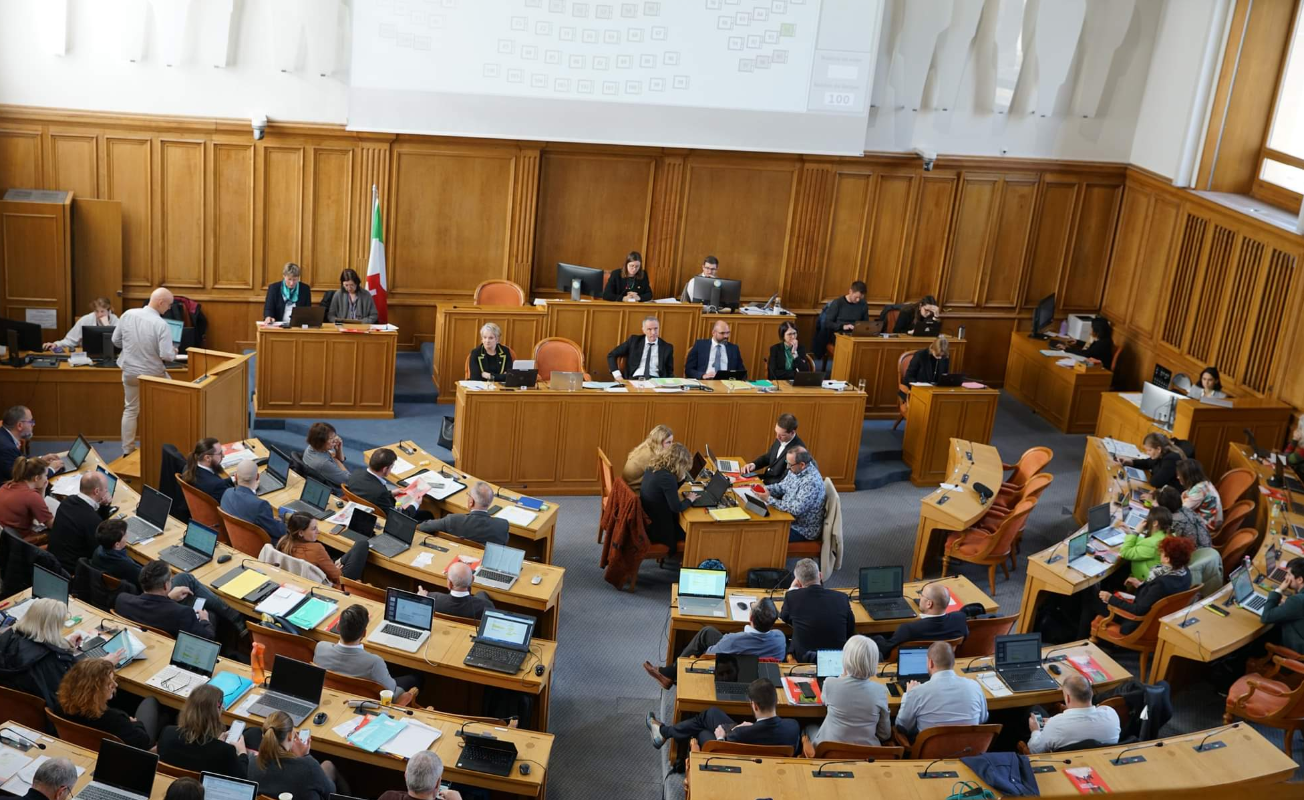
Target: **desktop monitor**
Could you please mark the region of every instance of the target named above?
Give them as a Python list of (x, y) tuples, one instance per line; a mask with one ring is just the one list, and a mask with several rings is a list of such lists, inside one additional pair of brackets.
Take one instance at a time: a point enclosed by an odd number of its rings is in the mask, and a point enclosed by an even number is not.
[(1156, 363), (1152, 375), (1151, 382), (1163, 389), (1168, 389), (1173, 375), (1172, 371), (1160, 364)]
[(36, 352), (42, 350), (42, 339), (41, 328), (38, 324), (6, 318), (0, 318), (0, 343), (4, 343), (10, 331), (17, 333), (17, 346), (20, 351), (31, 351)]
[(741, 300), (741, 281), (698, 276), (693, 278), (691, 282), (689, 292), (691, 300), (708, 306), (738, 308)]
[(556, 270), (557, 274), (557, 291), (571, 293), (572, 299), (579, 299), (580, 294), (594, 297), (602, 296), (605, 274), (603, 270), (558, 262)]
[(1143, 386), (1140, 410), (1144, 415), (1162, 424), (1171, 425), (1177, 401), (1183, 397), (1179, 394), (1159, 387), (1147, 381)]
[(1045, 338), (1041, 331), (1051, 324), (1054, 316), (1056, 295), (1051, 294), (1041, 300), (1036, 307), (1032, 319), (1032, 330), (1030, 336), (1034, 338)]
[(83, 349), (89, 356), (97, 358), (112, 358), (118, 350), (112, 343), (112, 336), (115, 330), (115, 326), (84, 326), (82, 330), (83, 340)]

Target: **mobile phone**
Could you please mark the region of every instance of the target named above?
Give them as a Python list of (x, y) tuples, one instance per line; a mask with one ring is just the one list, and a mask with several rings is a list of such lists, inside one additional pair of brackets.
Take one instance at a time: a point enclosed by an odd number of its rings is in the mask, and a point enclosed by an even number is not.
[(800, 691), (802, 698), (810, 700), (811, 699), (815, 699), (816, 695), (808, 681), (796, 682), (796, 684)]
[(1036, 720), (1037, 724), (1039, 728), (1044, 727), (1044, 718), (1042, 714), (1034, 713), (1033, 715)]
[(204, 598), (195, 598), (193, 605), (193, 609), (197, 614), (202, 611), (206, 602)]
[(241, 720), (235, 720), (231, 726), (226, 737), (227, 743), (234, 745), (236, 741), (241, 738), (246, 726), (245, 722)]
[(887, 684), (890, 694), (894, 697), (901, 697), (901, 691), (897, 683), (894, 682)]
[(305, 743), (309, 742), (310, 735), (310, 731), (306, 729), (303, 729), (298, 732), (298, 736), (299, 740)]

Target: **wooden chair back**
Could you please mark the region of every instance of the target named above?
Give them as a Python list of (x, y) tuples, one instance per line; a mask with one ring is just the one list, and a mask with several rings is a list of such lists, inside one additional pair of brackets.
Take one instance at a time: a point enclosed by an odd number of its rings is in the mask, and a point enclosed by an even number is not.
[(475, 305), (496, 306), (525, 306), (525, 293), (519, 285), (509, 280), (495, 279), (481, 282), (474, 291), (474, 301)]
[(122, 583), (121, 579), (106, 572), (101, 571), (100, 575), (103, 587), (109, 592), (115, 592), (119, 590)]
[(700, 752), (725, 755), (723, 754), (751, 757), (793, 757), (794, 753), (791, 747), (780, 745), (765, 745), (749, 744), (719, 740), (711, 740), (703, 745)]
[(1035, 475), (1039, 473), (1053, 459), (1053, 452), (1049, 447), (1037, 446), (1025, 451), (1014, 466), (1014, 470), (1007, 483), (1020, 488)]
[(968, 633), (963, 642), (956, 650), (956, 658), (974, 658), (994, 655), (995, 649), (995, 638), (1009, 633), (1017, 619), (1017, 614), (1002, 617), (968, 619)]
[(1213, 546), (1221, 551), (1232, 534), (1241, 530), (1242, 524), (1254, 509), (1254, 503), (1250, 500), (1240, 500), (1224, 510), (1223, 523), (1211, 538)]
[[(385, 688), (380, 684), (365, 678), (350, 676), (327, 670), (325, 678), (325, 687), (334, 690), (358, 696), (367, 699), (380, 699), (380, 692)], [(395, 699), (404, 693), (400, 690), (395, 692)]]
[(219, 504), (209, 495), (186, 482), (177, 473), (176, 480), (184, 495), (191, 519), (195, 521), (218, 531), (220, 541), (225, 544), (230, 544), (230, 540), (223, 521), (219, 512)]
[(815, 748), (814, 759), (842, 760), (900, 760), (904, 754), (904, 748), (900, 746), (875, 746), (854, 744), (832, 741), (823, 741)]
[(885, 663), (895, 663), (898, 659), (898, 653), (901, 648), (925, 648), (929, 647), (937, 641), (945, 641), (951, 646), (953, 651), (957, 650), (964, 640), (963, 636), (950, 639), (942, 640), (914, 640), (898, 644), (896, 647), (892, 648), (884, 659)]
[(315, 652), (315, 641), (309, 638), (288, 633), (251, 622), (247, 627), (254, 642), (263, 644), (265, 649), (264, 662), (265, 668), (270, 672), (274, 663), (275, 656), (280, 655), (308, 663), (312, 663)]
[(1026, 523), (1028, 516), (1037, 503), (1032, 500), (1024, 500), (1017, 504), (1011, 512), (1001, 522), (994, 533), (989, 537), (986, 548), (976, 556), (964, 558), (975, 563), (984, 563), (993, 558), (1005, 558), (1011, 553), (1015, 539), (1022, 531)]
[[(600, 519), (605, 510), (610, 496), (613, 490), (615, 477), (612, 463), (600, 446), (597, 450), (598, 463), (597, 461), (598, 476), (600, 481)], [(602, 544), (604, 537), (604, 532), (599, 524), (597, 535), (597, 543)]]
[(900, 309), (893, 309), (886, 312), (883, 331), (889, 333), (894, 332), (896, 324), (900, 314)]
[(342, 495), (345, 501), (350, 501), (373, 509), (372, 513), (380, 520), (384, 521), (386, 517), (385, 509), (379, 507), (373, 502), (367, 500), (353, 493), (346, 487), (342, 487)]
[(584, 372), (584, 360), (583, 351), (577, 343), (565, 337), (546, 337), (536, 344), (533, 355), (539, 380), (544, 381), (549, 380), (553, 371), (572, 372)]
[(365, 582), (352, 579), (342, 576), (341, 581), (343, 589), (349, 594), (383, 603), (387, 598), (387, 594), (385, 590)]
[(1239, 501), (1256, 482), (1256, 477), (1251, 470), (1244, 468), (1234, 468), (1225, 472), (1218, 481), (1216, 488), (1222, 503), (1225, 508)]
[(7, 719), (32, 730), (40, 732), (47, 730), (47, 718), (45, 714), (46, 705), (44, 699), (38, 696), (7, 687), (0, 686), (0, 707), (3, 707)]
[(1020, 490), (1018, 501), (1029, 500), (1035, 503), (1043, 492), (1050, 486), (1054, 479), (1053, 474), (1042, 472), (1034, 475), (1026, 482)]
[(101, 741), (107, 740), (122, 743), (121, 739), (112, 734), (67, 719), (46, 708), (45, 713), (50, 722), (54, 725), (58, 738), (64, 741), (91, 751), (98, 754)]
[(257, 558), (263, 546), (271, 543), (271, 538), (263, 529), (252, 523), (232, 515), (219, 508), (219, 514), (224, 522), (233, 547), (238, 550), (253, 558)]
[(1110, 361), (1107, 367), (1111, 372), (1116, 371), (1118, 360), (1124, 348), (1124, 344), (1121, 342), (1116, 344), (1113, 350)]
[(909, 387), (905, 385), (905, 375), (914, 356), (914, 351), (907, 351), (899, 357), (897, 366), (898, 378), (898, 392), (905, 395), (904, 399), (898, 398), (899, 416), (893, 427), (893, 431), (905, 418), (908, 410)]
[(1133, 632), (1115, 641), (1119, 644), (1135, 649), (1146, 649), (1153, 650), (1157, 644), (1160, 627), (1160, 619), (1185, 607), (1195, 600), (1198, 595), (1199, 587), (1194, 587), (1185, 591), (1163, 598), (1155, 603), (1147, 613), (1139, 619), (1139, 625)]
[(182, 768), (165, 762), (160, 759), (157, 763), (157, 768), (158, 772), (175, 779), (182, 778), (191, 778), (197, 781), (201, 781), (201, 774), (198, 772)]
[(1259, 534), (1255, 528), (1243, 528), (1230, 536), (1220, 551), (1222, 559), (1223, 576), (1229, 576), (1236, 569), (1253, 546), (1255, 541)]
[(925, 729), (918, 734), (910, 749), (910, 758), (915, 759), (930, 759), (945, 758), (968, 748), (967, 754), (971, 756), (984, 754), (1002, 727), (999, 723), (984, 725), (941, 725)]

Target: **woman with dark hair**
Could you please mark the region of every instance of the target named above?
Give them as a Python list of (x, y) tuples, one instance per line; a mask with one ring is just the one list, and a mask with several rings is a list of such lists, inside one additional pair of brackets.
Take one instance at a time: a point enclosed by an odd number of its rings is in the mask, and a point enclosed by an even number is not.
[(1207, 478), (1200, 462), (1193, 459), (1186, 459), (1177, 464), (1177, 474), (1178, 480), (1183, 489), (1182, 500), (1184, 506), (1194, 511), (1201, 519), (1211, 534), (1217, 531), (1222, 525), (1224, 512), (1221, 500), (1216, 488)]
[(181, 477), (183, 481), (192, 487), (204, 492), (220, 503), (223, 494), (233, 486), (233, 482), (224, 472), (221, 465), (223, 451), (220, 440), (211, 437), (199, 440), (188, 457)]
[(341, 576), (354, 580), (360, 580), (369, 554), (369, 545), (366, 540), (358, 541), (340, 560), (333, 560), (327, 550), (318, 540), (318, 522), (306, 513), (296, 512), (286, 519), (286, 534), (276, 542), (276, 548), (283, 553), (310, 563), (324, 572), (331, 584), (337, 588), (341, 585)]
[(312, 737), (296, 735), (292, 720), (288, 714), (280, 710), (271, 712), (264, 720), (261, 740), (256, 758), (249, 761), (248, 779), (259, 783), (259, 793), (275, 798), (282, 793), (292, 793), (296, 800), (326, 800), (337, 791), (336, 784), (339, 778), (335, 766), (329, 761), (320, 763), (310, 755)]
[(940, 305), (933, 295), (925, 295), (919, 301), (904, 308), (899, 312), (893, 332), (919, 336), (936, 336), (941, 333), (940, 312)]
[(632, 251), (627, 256), (623, 267), (619, 270), (613, 270), (603, 292), (603, 299), (609, 301), (640, 302), (650, 302), (653, 297), (648, 276), (642, 265), (642, 258), (640, 253)]
[(783, 321), (779, 327), (780, 341), (770, 347), (767, 370), (769, 380), (793, 380), (797, 372), (811, 371), (811, 366), (807, 356), (807, 351), (800, 345), (797, 326), (792, 321)]
[(1169, 530), (1170, 534), (1187, 538), (1195, 542), (1197, 548), (1212, 547), (1210, 533), (1203, 520), (1194, 510), (1187, 508), (1183, 505), (1181, 492), (1173, 486), (1165, 486), (1155, 493), (1154, 502), (1168, 510), (1172, 516), (1172, 524)]
[(312, 424), (306, 436), (307, 446), (303, 454), (303, 461), (306, 466), (314, 470), (322, 477), (338, 485), (347, 480), (349, 473), (342, 450), (342, 440), (338, 435), (335, 428), (329, 423), (319, 421)]
[(341, 288), (333, 294), (325, 319), (331, 323), (344, 320), (372, 323), (378, 322), (378, 312), (369, 291), (362, 288), (362, 282), (357, 272), (349, 267), (341, 271), (340, 280)]
[(113, 663), (106, 659), (88, 659), (74, 664), (64, 677), (57, 692), (57, 713), (77, 723), (114, 735), (130, 746), (148, 750), (152, 748), (160, 728), (160, 706), (156, 698), (148, 697), (141, 701), (134, 717), (108, 704), (116, 693), (117, 685)]
[(205, 792), (203, 784), (194, 778), (184, 777), (175, 779), (167, 788), (163, 800), (204, 800)]
[(205, 684), (195, 688), (187, 698), (175, 725), (165, 727), (159, 736), (157, 752), (161, 761), (173, 766), (197, 772), (206, 771), (243, 779), (248, 773), (248, 758), (244, 739), (238, 737), (233, 744), (223, 740), (225, 729), (222, 719), (224, 693), (213, 684)]
[(1194, 450), (1188, 450), (1189, 444), (1178, 440), (1171, 440), (1163, 434), (1151, 431), (1144, 437), (1141, 448), (1147, 457), (1142, 459), (1119, 458), (1119, 462), (1139, 469), (1149, 471), (1149, 484), (1157, 490), (1167, 486), (1173, 486), (1180, 489), (1176, 471), (1178, 463), (1192, 455)]
[[(1105, 606), (1113, 606), (1139, 617), (1143, 616), (1161, 599), (1188, 590), (1191, 586), (1191, 577), (1188, 566), (1196, 545), (1188, 539), (1174, 536), (1163, 539), (1159, 544), (1159, 562), (1149, 573), (1145, 580), (1136, 584), (1135, 596), (1131, 598), (1103, 590), (1099, 591), (1100, 613), (1092, 623), (1093, 630), (1104, 621)], [(1136, 621), (1121, 619), (1120, 623), (1121, 633), (1126, 635), (1134, 631), (1140, 623)]]
[(1112, 326), (1108, 320), (1101, 316), (1095, 316), (1091, 322), (1091, 333), (1088, 342), (1078, 342), (1069, 346), (1056, 345), (1057, 347), (1071, 353), (1085, 357), (1089, 362), (1093, 361), (1106, 366), (1111, 366), (1113, 357), (1114, 345), (1112, 338)]
[(1192, 386), (1188, 391), (1189, 396), (1196, 399), (1204, 397), (1219, 399), (1227, 397), (1222, 388), (1219, 370), (1213, 366), (1208, 366), (1200, 373), (1198, 385)]

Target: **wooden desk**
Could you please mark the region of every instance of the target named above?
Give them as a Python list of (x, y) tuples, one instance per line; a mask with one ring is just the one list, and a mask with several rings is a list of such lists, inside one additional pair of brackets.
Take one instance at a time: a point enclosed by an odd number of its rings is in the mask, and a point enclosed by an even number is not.
[[(1245, 494), (1243, 498), (1252, 500), (1255, 504), (1252, 526), (1262, 534), (1269, 531), (1272, 504), (1262, 492), (1268, 485), (1268, 481), (1274, 477), (1274, 470), (1255, 458), (1251, 447), (1247, 444), (1236, 442), (1228, 442), (1227, 470), (1242, 468), (1251, 470), (1257, 477), (1256, 486)], [(1291, 494), (1296, 502), (1304, 501), (1304, 494), (1292, 490)], [(1288, 479), (1295, 474), (1289, 465), (1284, 472)], [(1280, 491), (1285, 492), (1284, 486)]]
[[(1027, 557), (1025, 581), (1016, 632), (1027, 633), (1033, 630), (1040, 605), (1046, 593), (1069, 596), (1096, 586), (1104, 579), (1125, 566), (1125, 562), (1117, 561), (1098, 576), (1088, 576), (1068, 567), (1066, 539)], [(1110, 456), (1099, 438), (1087, 437), (1075, 510), (1075, 517), (1081, 526), (1067, 538), (1078, 535), (1085, 529), (1086, 512), (1090, 507), (1114, 499), (1120, 487), (1114, 477), (1121, 467)], [(1133, 489), (1150, 490), (1149, 484), (1138, 482), (1132, 484)], [(1057, 555), (1055, 563), (1048, 562)], [(1110, 548), (1116, 553), (1119, 548)]]
[(677, 441), (701, 452), (709, 441), (714, 452), (764, 453), (771, 442), (774, 420), (785, 411), (799, 418), (799, 432), (824, 475), (840, 490), (853, 490), (865, 396), (856, 390), (840, 391), (779, 385), (776, 392), (762, 393), (752, 389), (729, 393), (719, 381), (705, 381), (715, 392), (662, 393), (631, 388), (626, 394), (596, 391), (562, 392), (545, 388), (519, 391), (498, 389), (477, 391), (458, 385), (453, 453), (460, 470), (492, 482), (546, 494), (596, 494), (600, 488), (596, 467), (598, 447), (618, 464), (652, 427), (663, 422), (674, 429)]
[(947, 483), (963, 486), (962, 490), (948, 490), (940, 488), (920, 500), (920, 518), (917, 526), (912, 565), (908, 577), (912, 580), (921, 580), (928, 565), (940, 556), (942, 544), (934, 535), (934, 531), (963, 531), (983, 516), (994, 501), (994, 496), (985, 503), (980, 502), (972, 487), (974, 483), (983, 483), (995, 492), (999, 489), (1004, 476), (1003, 463), (997, 449), (989, 445), (952, 438), (948, 455)]
[(464, 378), (467, 354), (479, 343), (479, 329), (485, 322), (495, 322), (503, 331), (502, 341), (518, 359), (530, 359), (537, 342), (546, 337), (565, 337), (577, 343), (584, 354), (586, 369), (595, 381), (611, 378), (606, 359), (607, 353), (630, 336), (640, 332), (643, 318), (655, 315), (661, 323), (660, 336), (675, 346), (675, 374), (682, 377), (687, 353), (697, 339), (708, 338), (715, 321), (722, 318), (731, 325), (730, 341), (738, 345), (751, 378), (766, 378), (764, 361), (771, 345), (779, 341), (777, 329), (782, 320), (797, 322), (796, 316), (728, 314), (707, 314), (701, 306), (689, 304), (631, 303), (596, 300), (549, 300), (545, 305), (505, 307), (465, 305), (441, 305), (436, 312), (434, 379), (441, 396), (450, 397), (456, 392), (456, 382)]
[[(853, 336), (838, 333), (834, 338), (834, 353), (830, 377), (837, 380), (845, 380), (854, 386), (863, 379), (866, 384), (866, 400), (865, 419), (896, 419), (899, 413), (898, 394), (899, 375), (898, 364), (901, 355), (928, 348), (936, 338), (898, 335), (888, 337), (878, 336)], [(962, 370), (966, 339), (949, 339), (951, 371), (958, 372)], [(817, 360), (824, 358), (822, 354), (814, 354)]]
[(393, 418), (397, 331), (347, 332), (330, 323), (316, 329), (295, 329), (258, 326), (256, 334), (257, 362), (256, 372), (255, 413), (262, 417), (353, 418)]
[(1095, 424), (1102, 394), (1110, 389), (1113, 373), (1102, 367), (1088, 367), (1083, 371), (1057, 366), (1056, 362), (1067, 356), (1046, 356), (1039, 351), (1053, 349), (1053, 341), (1028, 338), (1026, 331), (1011, 331), (1004, 388), (1013, 396), (1045, 418), (1065, 433), (1089, 433)]
[[(913, 386), (910, 392), (903, 446), (903, 459), (911, 469), (911, 482), (918, 487), (939, 484), (949, 472), (951, 447), (950, 443), (954, 438), (984, 444), (990, 440), (999, 393), (996, 389), (968, 389), (960, 387)], [(994, 490), (999, 487), (988, 484)]]
[(1260, 443), (1285, 441), (1293, 411), (1291, 407), (1277, 400), (1248, 397), (1231, 398), (1232, 407), (1223, 407), (1189, 399), (1178, 400), (1172, 429), (1166, 429), (1142, 414), (1138, 404), (1131, 402), (1130, 397), (1139, 398), (1139, 393), (1106, 393), (1102, 397), (1095, 433), (1098, 437), (1110, 437), (1140, 445), (1145, 435), (1152, 431), (1191, 441), (1195, 448), (1195, 458), (1201, 462), (1207, 475), (1215, 482), (1228, 468), (1228, 443), (1245, 441), (1244, 428), (1250, 429)]
[[(746, 585), (748, 570), (760, 568), (784, 568), (787, 559), (788, 539), (793, 518), (789, 513), (770, 507), (768, 516), (760, 517), (739, 503), (749, 518), (745, 521), (719, 521), (714, 519), (707, 508), (690, 508), (680, 513), (679, 522), (685, 533), (685, 546), (681, 563), (695, 565), (707, 559), (718, 559), (725, 565), (732, 585)], [(746, 459), (735, 456), (720, 457), (746, 463)]]
[[(44, 749), (30, 748), (25, 752), (8, 744), (0, 743), (0, 750), (8, 754), (16, 754), (27, 758), (29, 762), (41, 756), (52, 758), (63, 757), (69, 759), (81, 771), (69, 797), (74, 797), (92, 781), (98, 754), (60, 739), (55, 738), (42, 731), (36, 731), (40, 735), (34, 738)], [(174, 778), (156, 771), (149, 800), (163, 800)], [(8, 719), (1, 727), (17, 730), (30, 730)], [(5, 718), (4, 713), (0, 711), (0, 718)]]
[[(678, 583), (673, 583), (672, 588), (669, 630), (665, 663), (671, 663), (700, 629), (708, 625), (715, 627), (725, 633), (741, 631), (747, 623), (729, 618), (706, 617), (683, 614), (678, 607)], [(935, 581), (922, 581), (906, 584), (904, 590), (905, 596), (917, 615), (918, 609), (916, 601), (923, 586), (929, 583), (938, 583), (948, 587), (962, 605), (981, 603), (987, 613), (999, 611), (999, 605), (966, 577), (958, 576)], [(909, 619), (887, 620), (873, 620), (860, 603), (853, 598), (851, 606), (855, 619), (856, 634), (889, 634)], [(754, 589), (736, 592), (760, 597), (768, 594), (766, 590)], [(785, 596), (776, 593), (773, 600), (781, 611)], [(836, 589), (851, 596), (857, 592), (854, 588)], [(788, 631), (789, 626), (781, 620), (776, 624), (779, 629)]]
[[(1270, 741), (1246, 724), (1211, 736), (1209, 742), (1223, 742), (1226, 747), (1201, 752), (1194, 749), (1212, 730), (1162, 739), (1164, 747), (1138, 752), (1146, 761), (1119, 765), (1112, 763), (1129, 745), (1053, 754), (1060, 763), (1035, 763), (1052, 770), (1035, 775), (1040, 797), (1077, 798), (1083, 796), (1062, 771), (1067, 768), (1092, 767), (1116, 797), (1173, 800), (1223, 800), (1235, 791), (1280, 785), (1292, 777), (1297, 765)], [(991, 789), (958, 759), (944, 759), (933, 766), (934, 771), (948, 770), (958, 772), (957, 779), (923, 779), (918, 776), (930, 766), (930, 760), (837, 763), (828, 769), (853, 773), (853, 778), (817, 778), (813, 775), (826, 760), (762, 758), (759, 763), (723, 762), (740, 769), (737, 773), (701, 771), (710, 753), (690, 754), (687, 772), (692, 797), (719, 800), (754, 800), (759, 797), (852, 800), (869, 797), (933, 800), (947, 796), (957, 781), (967, 781)]]

